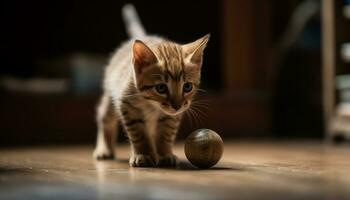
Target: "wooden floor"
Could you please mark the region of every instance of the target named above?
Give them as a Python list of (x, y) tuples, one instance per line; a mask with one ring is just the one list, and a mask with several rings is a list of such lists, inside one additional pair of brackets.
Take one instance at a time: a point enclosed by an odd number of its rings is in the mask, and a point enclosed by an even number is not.
[(129, 152), (127, 146), (118, 147), (118, 161), (96, 162), (91, 159), (93, 146), (52, 147), (12, 149), (0, 149), (0, 200), (23, 199), (58, 199), (62, 200), (75, 199), (204, 199), (350, 199), (350, 146), (336, 146), (326, 145), (319, 142), (226, 142), (223, 158), (215, 168), (204, 170), (198, 170), (194, 168), (185, 160), (182, 143), (176, 146), (176, 153), (182, 160), (181, 164), (175, 169), (130, 168), (127, 161)]

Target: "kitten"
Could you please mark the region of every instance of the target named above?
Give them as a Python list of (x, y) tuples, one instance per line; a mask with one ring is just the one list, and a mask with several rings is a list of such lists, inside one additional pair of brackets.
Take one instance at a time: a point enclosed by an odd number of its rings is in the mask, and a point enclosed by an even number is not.
[(122, 10), (128, 33), (132, 39), (117, 49), (106, 69), (103, 85), (104, 92), (97, 109), (97, 119), (98, 129), (97, 144), (93, 155), (97, 159), (114, 159), (114, 149), (118, 122), (123, 125), (130, 140), (132, 152), (129, 162), (130, 166), (137, 167), (170, 166), (175, 166), (177, 161), (176, 157), (172, 151), (172, 146), (176, 136), (183, 112), (189, 108), (200, 83), (200, 74), (204, 49), (209, 39), (209, 34), (191, 43), (183, 45), (175, 43), (160, 37), (146, 35), (135, 10), (132, 5), (126, 5)]

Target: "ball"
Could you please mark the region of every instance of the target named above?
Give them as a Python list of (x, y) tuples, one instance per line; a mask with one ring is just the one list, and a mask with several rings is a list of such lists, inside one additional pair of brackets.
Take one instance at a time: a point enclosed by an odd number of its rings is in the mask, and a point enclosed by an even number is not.
[(186, 139), (184, 148), (185, 154), (190, 163), (199, 168), (209, 168), (215, 165), (220, 159), (223, 153), (223, 141), (217, 133), (212, 130), (208, 129), (198, 129), (190, 134)]

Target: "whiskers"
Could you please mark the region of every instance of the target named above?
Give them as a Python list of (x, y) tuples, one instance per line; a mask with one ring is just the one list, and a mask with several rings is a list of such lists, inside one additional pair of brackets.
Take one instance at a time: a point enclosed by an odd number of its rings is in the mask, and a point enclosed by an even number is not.
[(209, 112), (210, 111), (209, 106), (210, 105), (208, 100), (195, 100), (193, 101), (192, 102), (190, 108), (186, 110), (185, 114), (189, 119), (190, 124), (191, 128), (193, 128), (198, 127), (203, 125), (205, 121), (204, 119), (208, 117), (209, 115), (208, 111)]
[(196, 91), (203, 93), (208, 92), (206, 90), (198, 88)]

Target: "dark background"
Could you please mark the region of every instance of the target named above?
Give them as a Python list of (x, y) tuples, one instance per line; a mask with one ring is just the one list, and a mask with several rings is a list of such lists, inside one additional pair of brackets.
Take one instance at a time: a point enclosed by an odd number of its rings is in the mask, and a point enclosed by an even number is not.
[[(108, 0), (99, 2), (83, 1), (77, 1), (36, 1), (32, 2), (22, 1), (12, 1), (3, 5), (3, 37), (1, 54), (3, 55), (4, 67), (0, 68), (2, 73), (8, 73), (23, 77), (29, 77), (34, 76), (38, 73), (36, 63), (41, 59), (48, 59), (62, 56), (79, 51), (109, 55), (123, 40), (128, 40), (121, 17), (121, 7), (129, 1), (116, 1)], [(145, 1), (135, 1), (134, 5), (138, 10), (146, 29), (151, 34), (156, 34), (178, 42), (186, 43), (194, 40), (210, 32), (212, 36), (206, 59), (206, 72), (204, 76), (210, 73), (210, 85), (216, 88), (220, 87), (220, 56), (220, 41), (219, 2), (204, 1), (199, 4), (185, 1), (161, 1), (151, 4)]]
[[(184, 43), (192, 41), (208, 33), (212, 34), (206, 50), (203, 71), (203, 88), (208, 91), (200, 96), (210, 102), (208, 117), (203, 117), (193, 125), (186, 119), (179, 137), (182, 138), (195, 129), (201, 127), (211, 128), (218, 131), (225, 138), (249, 137), (272, 138), (323, 138), (323, 131), (321, 101), (321, 40), (319, 12), (313, 16), (279, 63), (274, 65), (275, 50), (293, 12), (303, 0), (235, 1), (231, 4), (228, 0), (214, 1), (207, 0), (201, 1), (145, 1), (137, 0), (132, 2), (135, 6), (146, 29), (150, 33), (160, 35), (175, 41)], [(102, 1), (22, 1), (16, 0), (1, 4), (1, 78), (10, 77), (19, 80), (30, 80), (34, 78), (59, 79), (68, 80), (68, 90), (61, 93), (42, 93), (14, 91), (2, 86), (0, 90), (1, 108), (0, 145), (54, 144), (65, 143), (93, 143), (95, 138), (94, 108), (100, 92), (98, 84), (94, 89), (81, 91), (74, 89), (74, 75), (69, 64), (65, 65), (65, 60), (76, 53), (97, 56), (106, 63), (108, 58), (121, 42), (127, 39), (120, 12), (122, 5), (129, 2), (108, 0)], [(232, 60), (243, 58), (254, 61), (249, 65), (229, 63), (225, 61), (232, 56)], [(249, 86), (239, 85), (239, 80), (246, 80)], [(246, 69), (250, 73), (243, 73)]]

